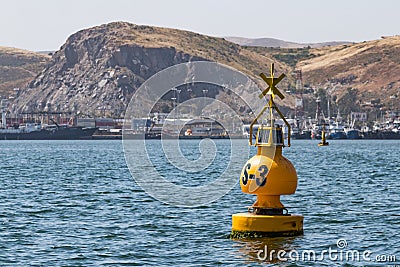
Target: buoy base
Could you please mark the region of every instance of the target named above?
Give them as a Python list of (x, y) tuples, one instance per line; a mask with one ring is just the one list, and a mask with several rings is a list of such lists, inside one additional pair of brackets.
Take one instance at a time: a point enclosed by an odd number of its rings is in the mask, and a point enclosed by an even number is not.
[(239, 213), (232, 215), (232, 229), (231, 238), (240, 238), (263, 237), (293, 236), (303, 235), (303, 215), (258, 215), (251, 213)]

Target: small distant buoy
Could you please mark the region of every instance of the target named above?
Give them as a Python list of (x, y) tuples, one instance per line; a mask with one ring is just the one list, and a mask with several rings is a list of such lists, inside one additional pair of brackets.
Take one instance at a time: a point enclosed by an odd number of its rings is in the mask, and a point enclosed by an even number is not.
[(317, 144), (319, 145), (317, 146), (328, 146), (329, 144), (330, 143), (326, 141), (326, 139), (325, 128), (324, 130), (323, 128), (321, 138), (321, 142)]
[(260, 96), (271, 95), (267, 105), (250, 125), (249, 144), (253, 145), (252, 135), (253, 126), (260, 118), (265, 111), (269, 109), (269, 116), (267, 125), (259, 125), (254, 146), (257, 146), (257, 154), (247, 161), (243, 168), (240, 178), (240, 183), (242, 192), (250, 194), (255, 194), (257, 198), (256, 202), (249, 208), (247, 213), (232, 214), (232, 238), (255, 237), (295, 236), (303, 234), (303, 216), (290, 214), (281, 202), (279, 197), (282, 195), (294, 194), (297, 187), (297, 173), (292, 163), (282, 155), (282, 149), (285, 145), (281, 126), (275, 125), (275, 121), (273, 117), (273, 110), (277, 111), (280, 117), (285, 123), (288, 129), (288, 146), (290, 146), (290, 125), (284, 117), (273, 101), (276, 93), (282, 100), (284, 97), (275, 86), (275, 85), (286, 76), (283, 74), (278, 78), (273, 77), (274, 71), (274, 67), (272, 63), (271, 70), (271, 77), (267, 77), (263, 74), (259, 75), (270, 85)]

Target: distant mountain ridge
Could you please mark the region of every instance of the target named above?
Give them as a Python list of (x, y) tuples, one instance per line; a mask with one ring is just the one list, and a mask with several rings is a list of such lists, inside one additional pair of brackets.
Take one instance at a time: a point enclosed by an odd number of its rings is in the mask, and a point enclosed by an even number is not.
[(346, 44), (351, 44), (351, 42), (345, 41), (336, 41), (317, 43), (301, 43), (291, 42), (273, 38), (255, 38), (233, 37), (225, 37), (225, 39), (231, 42), (238, 44), (242, 46), (258, 46), (262, 47), (285, 48), (305, 48), (303, 47), (317, 48), (327, 46), (334, 46)]

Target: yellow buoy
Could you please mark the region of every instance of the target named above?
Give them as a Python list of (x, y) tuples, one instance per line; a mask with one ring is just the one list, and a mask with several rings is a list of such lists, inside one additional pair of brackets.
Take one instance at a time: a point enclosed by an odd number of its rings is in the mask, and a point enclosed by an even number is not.
[(267, 125), (259, 125), (256, 137), (255, 145), (257, 148), (257, 154), (247, 161), (243, 168), (240, 178), (241, 189), (245, 193), (257, 195), (257, 200), (249, 209), (247, 213), (232, 214), (232, 232), (231, 237), (235, 238), (246, 237), (277, 236), (291, 236), (303, 234), (303, 216), (289, 214), (287, 210), (281, 202), (279, 197), (282, 195), (294, 194), (297, 187), (297, 173), (292, 163), (282, 155), (282, 148), (285, 147), (282, 126), (276, 125), (273, 116), (273, 109), (277, 112), (288, 128), (288, 146), (290, 146), (290, 126), (282, 114), (273, 101), (276, 93), (282, 100), (284, 97), (275, 86), (275, 85), (286, 76), (283, 74), (278, 78), (273, 78), (274, 70), (274, 66), (272, 63), (271, 70), (271, 77), (267, 77), (263, 74), (259, 75), (270, 85), (259, 97), (263, 97), (267, 94), (271, 96), (267, 105), (250, 125), (250, 136), (249, 143), (253, 146), (253, 127), (267, 109), (269, 110), (269, 116)]
[(326, 141), (325, 125), (324, 123), (322, 130), (321, 141), (319, 144), (318, 142), (318, 146), (328, 146), (329, 144), (330, 143)]

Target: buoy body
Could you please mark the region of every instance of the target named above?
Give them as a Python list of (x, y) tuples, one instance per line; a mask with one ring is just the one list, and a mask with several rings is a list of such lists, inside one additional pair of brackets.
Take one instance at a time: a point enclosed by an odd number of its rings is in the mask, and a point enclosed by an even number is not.
[(274, 196), (294, 194), (297, 187), (297, 174), (293, 165), (289, 160), (282, 156), (282, 147), (259, 147), (257, 155), (253, 156), (250, 160), (248, 160), (242, 170), (240, 182), (241, 188), (244, 193), (255, 194), (259, 196), (267, 195)]
[(329, 142), (323, 142), (325, 143), (321, 142), (317, 144), (319, 145), (317, 146), (329, 146)]
[(294, 236), (303, 234), (303, 215), (290, 215), (280, 200), (280, 196), (283, 195), (295, 194), (298, 179), (296, 171), (292, 163), (282, 155), (282, 149), (284, 145), (282, 126), (276, 125), (273, 116), (273, 108), (277, 112), (288, 128), (288, 146), (290, 146), (290, 125), (274, 103), (273, 100), (275, 93), (283, 99), (284, 96), (279, 92), (275, 86), (279, 81), (285, 77), (283, 74), (278, 78), (273, 78), (273, 64), (271, 70), (271, 77), (267, 77), (263, 74), (260, 75), (270, 86), (260, 95), (263, 96), (267, 94), (271, 96), (268, 104), (255, 119), (250, 126), (249, 144), (253, 146), (253, 136), (252, 131), (254, 125), (265, 111), (269, 109), (269, 120), (266, 125), (259, 125), (257, 132), (255, 144), (257, 148), (257, 153), (245, 163), (240, 176), (240, 184), (242, 192), (249, 194), (255, 194), (257, 198), (254, 204), (248, 208), (248, 213), (238, 213), (232, 215), (232, 238), (274, 236)]
[[(250, 208), (254, 212), (232, 214), (232, 237), (264, 237), (287, 236), (295, 236), (303, 234), (303, 216), (289, 214), (280, 200), (280, 195), (285, 195), (294, 194), (297, 187), (298, 180), (296, 171), (292, 163), (282, 155), (282, 146), (272, 147), (264, 146), (266, 147), (258, 147), (258, 153), (246, 162), (241, 173), (240, 180), (241, 189), (245, 193), (257, 195), (257, 200)], [(272, 151), (275, 147), (275, 153)]]
[(289, 236), (295, 236), (303, 234), (303, 216), (299, 215), (258, 215), (248, 212), (246, 213), (240, 213), (232, 215), (232, 235), (235, 237), (266, 237)]

